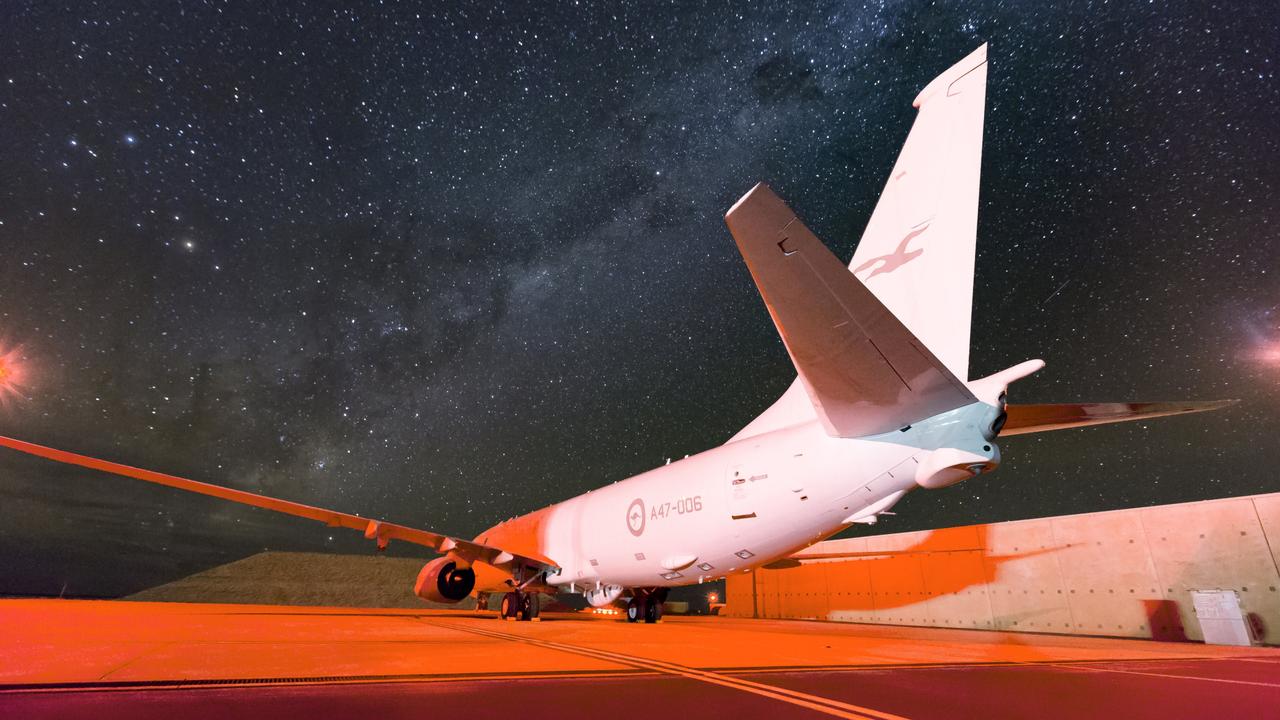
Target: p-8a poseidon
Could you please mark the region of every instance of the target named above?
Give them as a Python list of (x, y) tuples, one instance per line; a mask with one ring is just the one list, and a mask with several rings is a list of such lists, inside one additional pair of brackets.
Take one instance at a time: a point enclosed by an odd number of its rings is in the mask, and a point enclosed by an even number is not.
[(391, 540), (420, 544), (441, 555), (424, 566), (413, 589), (418, 596), (435, 602), (458, 602), (471, 595), (502, 591), (501, 617), (536, 618), (538, 592), (578, 592), (596, 607), (626, 601), (629, 621), (658, 619), (667, 588), (717, 579), (778, 560), (856, 523), (871, 523), (913, 489), (945, 487), (996, 469), (1000, 462), (997, 437), (1213, 409), (1223, 402), (1015, 405), (1006, 403), (1007, 386), (1044, 366), (1034, 359), (984, 378), (967, 379), (987, 59), (985, 45), (929, 83), (913, 102), (919, 113), (849, 266), (837, 259), (766, 185), (756, 185), (727, 212), (726, 220), (798, 373), (795, 382), (774, 404), (723, 445), (494, 526), (469, 540), (139, 469), (6, 438), (0, 444), (39, 456), (363, 531), (382, 548)]

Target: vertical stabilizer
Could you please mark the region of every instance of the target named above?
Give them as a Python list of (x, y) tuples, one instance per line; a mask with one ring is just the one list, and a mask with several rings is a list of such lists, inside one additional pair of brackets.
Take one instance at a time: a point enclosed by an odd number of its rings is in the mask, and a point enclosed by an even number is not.
[(988, 48), (985, 44), (929, 83), (913, 102), (919, 112), (854, 255), (850, 269), (892, 313), (961, 380), (967, 380), (974, 276), (974, 263)]
[[(967, 380), (968, 368), (978, 196), (985, 99), (987, 48), (985, 44), (930, 82), (912, 103), (919, 111), (849, 267), (874, 295), (958, 380)], [(737, 440), (815, 419), (816, 413), (799, 377), (778, 401), (730, 440)]]

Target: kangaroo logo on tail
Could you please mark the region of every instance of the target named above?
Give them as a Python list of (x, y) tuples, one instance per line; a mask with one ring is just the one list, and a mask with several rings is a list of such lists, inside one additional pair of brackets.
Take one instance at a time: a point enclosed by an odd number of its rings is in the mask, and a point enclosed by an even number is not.
[(865, 279), (868, 280), (880, 274), (886, 274), (892, 272), (923, 254), (924, 248), (919, 248), (908, 252), (907, 247), (911, 240), (926, 231), (931, 223), (928, 222), (924, 225), (906, 234), (892, 253), (872, 258), (858, 267), (853, 271), (855, 275), (875, 266)]

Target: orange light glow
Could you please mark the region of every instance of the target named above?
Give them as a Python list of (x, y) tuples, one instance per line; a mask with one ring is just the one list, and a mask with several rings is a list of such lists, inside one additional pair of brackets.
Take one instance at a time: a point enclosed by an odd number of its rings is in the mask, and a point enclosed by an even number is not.
[(1274, 340), (1260, 347), (1253, 352), (1252, 359), (1259, 364), (1271, 367), (1280, 367), (1280, 340)]
[(30, 375), (21, 346), (10, 349), (0, 348), (0, 406), (7, 406), (13, 400), (24, 398)]

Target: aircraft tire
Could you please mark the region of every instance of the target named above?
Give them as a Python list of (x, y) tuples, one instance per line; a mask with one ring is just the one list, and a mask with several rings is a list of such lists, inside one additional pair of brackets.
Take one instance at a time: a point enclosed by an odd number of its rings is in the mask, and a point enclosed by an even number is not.
[(646, 623), (650, 624), (658, 622), (662, 617), (663, 603), (657, 598), (647, 598), (644, 610), (644, 619)]
[(641, 597), (637, 596), (632, 598), (627, 605), (626, 615), (628, 623), (635, 623), (646, 615), (645, 600)]
[(504, 594), (501, 602), (500, 615), (502, 619), (517, 617), (520, 612), (520, 602), (519, 593), (513, 592), (509, 592)]

